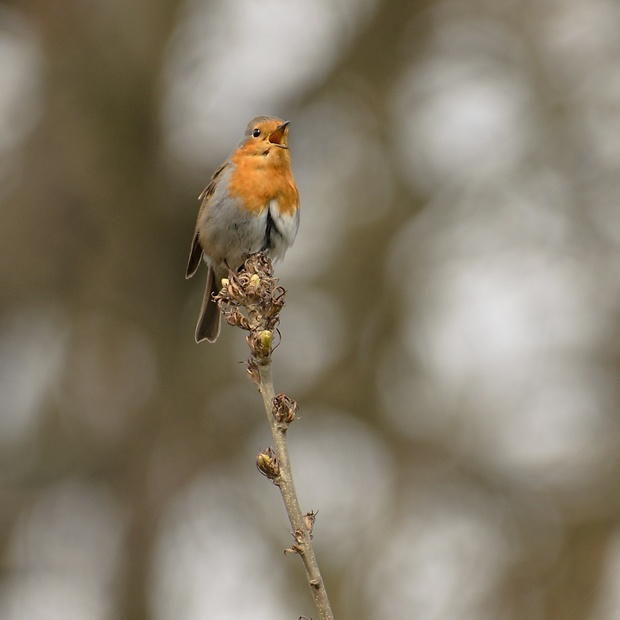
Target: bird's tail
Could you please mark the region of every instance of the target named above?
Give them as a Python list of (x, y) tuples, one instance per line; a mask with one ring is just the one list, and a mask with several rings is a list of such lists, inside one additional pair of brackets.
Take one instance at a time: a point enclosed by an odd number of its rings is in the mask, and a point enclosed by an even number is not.
[(221, 313), (216, 303), (213, 299), (213, 294), (219, 293), (220, 287), (220, 279), (217, 278), (212, 266), (209, 265), (206, 285), (202, 304), (195, 334), (195, 339), (197, 343), (206, 340), (212, 343), (216, 341), (220, 333)]

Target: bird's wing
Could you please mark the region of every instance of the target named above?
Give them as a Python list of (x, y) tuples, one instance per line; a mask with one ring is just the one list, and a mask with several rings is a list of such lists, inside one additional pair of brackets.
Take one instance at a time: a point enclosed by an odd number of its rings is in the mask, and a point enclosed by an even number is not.
[(201, 219), (201, 215), (208, 204), (215, 191), (218, 178), (229, 165), (228, 161), (223, 164), (214, 172), (208, 185), (201, 193), (198, 198), (202, 200), (197, 219), (196, 226), (191, 246), (190, 253), (186, 270), (186, 278), (192, 277), (198, 268), (202, 257), (202, 249), (199, 238), (198, 225)]

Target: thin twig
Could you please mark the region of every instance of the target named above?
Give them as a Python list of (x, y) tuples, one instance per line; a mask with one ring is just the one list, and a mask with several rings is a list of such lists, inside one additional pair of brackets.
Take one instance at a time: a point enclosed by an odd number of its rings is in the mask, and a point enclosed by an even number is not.
[(306, 516), (302, 513), (295, 488), (291, 470), (286, 432), (288, 428), (288, 422), (278, 422), (273, 413), (275, 395), (273, 385), (271, 360), (269, 364), (259, 366), (260, 379), (259, 387), (269, 422), (275, 447), (275, 451), (279, 462), (279, 474), (273, 481), (279, 488), (293, 531), (295, 542), (292, 548), (288, 550), (299, 554), (304, 564), (308, 581), (317, 611), (321, 620), (333, 620), (333, 615), (327, 594), (314, 551), (311, 539), (311, 532), (306, 523)]

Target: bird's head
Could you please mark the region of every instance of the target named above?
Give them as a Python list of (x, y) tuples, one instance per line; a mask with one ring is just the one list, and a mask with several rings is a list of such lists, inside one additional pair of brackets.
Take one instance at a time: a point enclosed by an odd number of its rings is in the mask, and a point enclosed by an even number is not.
[(283, 157), (285, 152), (288, 157), (288, 131), (289, 121), (283, 121), (276, 117), (260, 116), (255, 118), (247, 125), (241, 145), (245, 154), (258, 156), (279, 158)]

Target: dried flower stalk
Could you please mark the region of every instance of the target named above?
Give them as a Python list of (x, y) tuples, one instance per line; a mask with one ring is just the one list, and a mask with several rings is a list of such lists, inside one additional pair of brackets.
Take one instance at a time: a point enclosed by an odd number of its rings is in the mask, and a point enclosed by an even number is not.
[(222, 281), (222, 291), (215, 297), (227, 323), (250, 332), (246, 338), (251, 352), (247, 365), (247, 370), (250, 380), (258, 386), (270, 426), (275, 448), (268, 448), (257, 456), (257, 469), (279, 487), (292, 528), (293, 544), (284, 553), (297, 553), (303, 562), (312, 595), (320, 620), (333, 620), (333, 615), (311, 541), (316, 512), (302, 513), (294, 486), (286, 437), (287, 428), (296, 418), (298, 408), (297, 403), (283, 394), (275, 394), (273, 383), (271, 358), (274, 348), (274, 334), (278, 333), (279, 314), (285, 304), (285, 291), (274, 277), (270, 259), (261, 253), (249, 257), (239, 272), (229, 274), (229, 278)]

